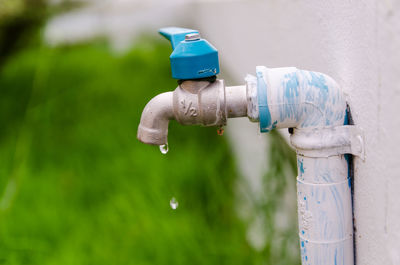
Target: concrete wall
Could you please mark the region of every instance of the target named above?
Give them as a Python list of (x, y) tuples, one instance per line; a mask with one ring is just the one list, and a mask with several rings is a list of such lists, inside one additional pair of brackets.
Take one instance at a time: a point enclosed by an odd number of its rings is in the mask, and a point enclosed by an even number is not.
[(365, 129), (366, 161), (355, 158), (354, 201), (356, 252), (356, 264), (400, 264), (400, 194), (400, 26), (400, 1), (390, 0), (369, 0), (365, 1), (347, 0), (304, 1), (296, 0), (271, 0), (267, 1), (221, 1), (192, 4), (193, 23), (209, 41), (215, 45), (220, 51), (222, 69), (230, 73), (238, 84), (242, 84), (246, 73), (255, 73), (255, 65), (265, 65), (269, 67), (294, 66), (304, 69), (323, 72), (333, 77), (346, 90), (355, 124)]

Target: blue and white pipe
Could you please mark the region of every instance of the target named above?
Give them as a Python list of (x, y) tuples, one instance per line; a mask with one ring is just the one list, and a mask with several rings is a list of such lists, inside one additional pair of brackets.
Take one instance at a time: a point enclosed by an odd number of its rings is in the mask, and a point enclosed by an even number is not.
[(257, 77), (257, 100), (254, 99), (254, 80), (247, 80), (248, 99), (250, 93), (251, 102), (258, 101), (258, 108), (250, 108), (251, 120), (259, 120), (261, 132), (267, 132), (275, 128), (292, 128), (291, 143), (296, 148), (298, 165), (297, 190), (299, 233), (302, 265), (354, 265), (351, 184), (346, 154), (353, 154), (362, 155), (362, 139), (358, 131), (352, 126), (344, 126), (347, 122), (346, 110), (347, 106), (344, 94), (339, 85), (330, 77), (322, 73), (300, 70), (293, 67), (270, 69), (260, 65), (256, 69)]

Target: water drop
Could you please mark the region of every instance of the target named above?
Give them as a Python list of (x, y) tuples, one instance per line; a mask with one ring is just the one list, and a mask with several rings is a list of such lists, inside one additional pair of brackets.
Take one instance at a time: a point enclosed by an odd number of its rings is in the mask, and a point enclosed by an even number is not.
[(176, 201), (175, 197), (172, 197), (170, 201), (170, 205), (173, 210), (177, 209), (178, 205), (179, 205), (177, 199)]
[(168, 148), (168, 144), (163, 144), (165, 145), (160, 145), (159, 148), (162, 154), (167, 154), (169, 150)]
[(221, 136), (222, 134), (223, 136), (224, 131), (225, 130), (221, 127), (220, 126), (217, 130), (217, 134)]

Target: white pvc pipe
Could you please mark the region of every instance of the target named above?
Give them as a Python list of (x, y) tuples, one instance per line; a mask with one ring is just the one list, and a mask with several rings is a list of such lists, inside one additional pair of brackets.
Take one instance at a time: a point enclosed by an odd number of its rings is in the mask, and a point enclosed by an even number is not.
[(302, 264), (322, 264), (326, 265), (331, 264), (353, 264), (353, 236), (351, 197), (351, 188), (347, 170), (347, 162), (343, 155), (317, 158), (297, 155), (298, 165), (297, 191), (298, 205), (299, 231)]
[(345, 124), (346, 114), (346, 103), (341, 89), (333, 79), (321, 73), (299, 70), (293, 67), (269, 69), (261, 65), (257, 69), (257, 79), (260, 128), (263, 133), (275, 128), (295, 128), (291, 137), (291, 141), (297, 152), (298, 168), (297, 188), (299, 232), (302, 265), (354, 265), (351, 187), (348, 172), (348, 163), (345, 156), (347, 145), (350, 140), (346, 138), (346, 134), (338, 134), (341, 130), (335, 130)]

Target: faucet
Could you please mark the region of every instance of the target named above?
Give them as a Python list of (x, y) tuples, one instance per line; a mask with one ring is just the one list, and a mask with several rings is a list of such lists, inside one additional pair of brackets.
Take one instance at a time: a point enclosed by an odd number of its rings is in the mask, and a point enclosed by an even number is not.
[(296, 150), (298, 165), (297, 191), (299, 233), (302, 264), (347, 265), (354, 265), (351, 184), (351, 154), (364, 159), (363, 133), (361, 129), (354, 125), (348, 125), (348, 109), (344, 93), (339, 85), (326, 74), (298, 69), (294, 67), (270, 68), (263, 66), (256, 66), (256, 76), (247, 76), (245, 85), (235, 86), (225, 86), (224, 81), (215, 77), (219, 72), (218, 51), (195, 30), (174, 27), (161, 29), (160, 33), (171, 41), (173, 50), (170, 60), (173, 78), (178, 79), (178, 87), (172, 92), (163, 93), (153, 98), (146, 106), (141, 117), (137, 137), (143, 143), (157, 145), (167, 144), (168, 126), (169, 120), (174, 119), (184, 125), (224, 126), (229, 118), (248, 117), (251, 122), (260, 122), (260, 132), (268, 132), (275, 128), (289, 128), (291, 143)]
[[(236, 86), (226, 87), (223, 80), (217, 79), (216, 76), (219, 72), (218, 52), (207, 40), (200, 38), (199, 32), (195, 30), (180, 28), (170, 27), (161, 29), (160, 33), (171, 41), (173, 51), (170, 57), (172, 73), (173, 78), (178, 79), (178, 87), (172, 92), (163, 93), (153, 98), (145, 107), (142, 114), (138, 130), (137, 136), (140, 141), (147, 144), (158, 145), (162, 145), (167, 144), (168, 126), (169, 120), (174, 119), (184, 125), (221, 126), (226, 125), (227, 119), (237, 117), (243, 117), (247, 116), (248, 110), (248, 102), (255, 102), (247, 99), (246, 86)], [(249, 108), (256, 108), (252, 104)], [(256, 88), (252, 86), (253, 90)]]

